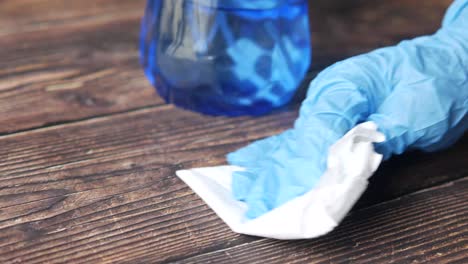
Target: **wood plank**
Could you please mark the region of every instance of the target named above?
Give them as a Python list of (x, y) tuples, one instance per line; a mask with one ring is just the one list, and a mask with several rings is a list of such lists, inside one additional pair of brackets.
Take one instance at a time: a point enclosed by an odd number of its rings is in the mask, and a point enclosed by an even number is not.
[[(85, 27), (78, 27), (20, 34), (6, 38), (0, 38), (0, 58), (0, 133), (7, 133), (65, 122), (158, 105), (163, 103), (146, 79), (139, 64), (137, 47), (139, 20), (130, 20)], [(17, 46), (17, 42), (24, 45)]]
[(0, 134), (8, 133), (68, 122), (159, 105), (163, 103), (146, 79), (138, 60), (138, 46), (139, 22), (144, 10), (145, 0), (113, 0), (79, 1), (48, 0), (42, 1), (32, 0), (0, 1), (0, 62)]
[[(56, 126), (0, 137), (0, 145), (4, 151), (0, 155), (0, 262), (59, 263), (65, 259), (73, 262), (84, 261), (91, 263), (111, 263), (118, 258), (129, 260), (151, 254), (154, 261), (197, 254), (233, 245), (238, 245), (252, 239), (231, 233), (207, 206), (173, 175), (176, 169), (223, 164), (225, 154), (253, 140), (277, 133), (290, 127), (297, 114), (294, 110), (258, 118), (212, 118), (185, 111), (169, 106), (165, 106), (89, 120), (77, 123)], [(467, 175), (466, 163), (468, 158), (466, 154), (468, 141), (464, 140), (452, 149), (431, 156), (432, 167), (425, 167), (427, 158), (408, 160), (405, 164), (409, 169), (400, 168), (397, 172), (391, 168), (378, 177), (383, 179), (392, 178), (393, 184), (389, 191), (369, 198), (379, 202), (402, 192), (396, 183), (404, 181), (405, 193)], [(413, 173), (424, 177), (404, 179)], [(376, 189), (386, 189), (387, 185), (379, 185)]]
[(325, 0), (321, 1), (309, 1), (310, 9), (310, 24), (312, 29), (313, 51), (313, 69), (320, 70), (331, 62), (341, 60), (353, 55), (369, 51), (379, 47), (393, 45), (404, 39), (408, 39), (423, 35), (432, 34), (440, 27), (442, 19), (447, 7), (454, 1), (450, 0), (439, 0), (419, 1), (397, 0), (392, 1), (382, 0)]
[[(337, 229), (328, 235), (317, 239), (297, 241), (280, 241), (261, 239), (226, 249), (222, 249), (183, 260), (177, 263), (423, 263), (448, 263), (454, 261), (466, 261), (468, 257), (468, 177), (452, 183), (406, 196), (396, 200), (352, 213), (345, 220)], [(156, 252), (145, 256), (131, 261), (131, 263), (145, 263), (158, 261)]]
[(0, 1), (0, 37), (21, 32), (28, 32), (48, 30), (56, 28), (81, 25), (80, 26), (90, 25), (131, 18), (139, 18), (144, 11), (145, 0), (110, 0), (76, 1), (50, 0), (17, 0), (13, 1)]
[[(92, 253), (92, 246), (85, 250), (86, 244), (112, 242), (105, 247), (128, 243), (133, 238), (138, 240), (145, 238), (156, 241), (163, 237), (170, 241), (161, 240), (161, 246), (182, 243), (191, 237), (185, 236), (187, 228), (194, 228), (198, 233), (204, 225), (224, 229), (215, 217), (184, 184), (175, 178), (174, 171), (179, 168), (223, 163), (225, 152), (233, 149), (237, 142), (264, 135), (290, 124), (292, 112), (258, 119), (213, 119), (174, 109), (170, 107), (150, 109), (111, 118), (102, 118), (72, 125), (50, 128), (3, 137), (0, 145), (7, 147), (11, 163), (2, 165), (0, 224), (2, 240), (0, 262), (5, 263), (18, 256), (26, 262), (49, 260), (52, 264), (54, 258), (72, 257), (80, 252)], [(206, 233), (200, 236), (200, 245), (226, 244), (226, 238), (212, 234), (210, 239), (203, 243), (202, 238)], [(192, 245), (180, 245), (173, 250), (184, 248), (190, 252), (194, 249)], [(200, 218), (199, 223), (192, 226), (186, 221)], [(36, 132), (45, 135), (43, 139), (33, 136)], [(70, 239), (76, 239), (76, 243), (69, 243)], [(169, 250), (165, 254), (176, 254)], [(239, 237), (232, 233), (231, 238)], [(30, 154), (31, 159), (24, 157)], [(123, 221), (116, 224), (112, 221)]]
[[(144, 1), (118, 0), (74, 1), (46, 0), (0, 1), (0, 4), (0, 76), (0, 133), (7, 133), (105, 115), (157, 105), (162, 103), (144, 77), (138, 62), (138, 42), (139, 20), (144, 10)], [(430, 33), (437, 29), (448, 1), (432, 0), (423, 2), (398, 0), (400, 1), (365, 1), (345, 10), (323, 12), (311, 2), (311, 16), (314, 46), (314, 61), (309, 79), (318, 71), (340, 59), (381, 46), (395, 43), (402, 39)]]
[[(378, 171), (371, 177), (369, 187), (356, 205), (356, 208), (362, 208), (371, 204), (399, 197), (417, 190), (418, 181), (423, 187), (435, 186), (441, 183), (466, 176), (468, 171), (468, 135), (458, 142), (456, 146), (443, 152), (431, 153), (413, 152), (394, 157), (390, 160), (382, 164)], [(450, 163), (451, 169), (449, 174), (441, 158), (444, 155), (452, 160), (444, 162)]]

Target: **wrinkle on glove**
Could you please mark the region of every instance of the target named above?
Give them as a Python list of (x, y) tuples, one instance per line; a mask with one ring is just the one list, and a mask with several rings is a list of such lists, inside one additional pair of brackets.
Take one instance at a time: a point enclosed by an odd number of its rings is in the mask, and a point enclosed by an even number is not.
[(306, 100), (302, 104), (299, 115), (293, 128), (279, 135), (258, 141), (227, 156), (229, 164), (245, 167), (245, 171), (233, 173), (232, 190), (236, 199), (244, 202), (248, 205), (247, 217), (251, 219), (256, 218), (311, 190), (319, 180), (326, 168), (329, 148), (352, 128), (364, 121), (373, 121), (386, 138), (385, 142), (376, 145), (376, 149), (387, 159), (394, 154), (400, 154), (409, 149), (419, 149), (425, 151), (435, 151), (449, 146), (462, 136), (468, 127), (468, 0), (456, 0), (449, 9), (444, 19), (442, 28), (433, 35), (402, 42), (396, 46), (384, 48), (337, 63), (320, 73), (310, 86)]

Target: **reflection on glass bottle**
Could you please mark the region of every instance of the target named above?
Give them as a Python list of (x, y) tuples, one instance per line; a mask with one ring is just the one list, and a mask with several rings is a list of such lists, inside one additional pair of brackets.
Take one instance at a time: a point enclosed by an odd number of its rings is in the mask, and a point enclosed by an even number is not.
[(141, 58), (146, 74), (161, 96), (168, 102), (189, 109), (212, 115), (257, 115), (266, 113), (288, 102), (308, 69), (311, 52), (306, 0), (261, 0), (257, 1), (203, 0), (149, 0), (142, 23), (141, 40)]

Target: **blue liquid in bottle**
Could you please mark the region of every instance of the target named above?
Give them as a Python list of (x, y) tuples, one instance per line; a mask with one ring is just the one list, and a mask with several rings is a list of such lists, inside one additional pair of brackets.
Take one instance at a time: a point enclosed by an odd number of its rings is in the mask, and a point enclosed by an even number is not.
[(148, 78), (166, 102), (188, 109), (211, 115), (226, 115), (231, 116), (264, 114), (289, 102), (310, 65), (311, 51), (307, 0), (148, 0), (145, 15), (143, 19), (140, 42), (141, 60)]

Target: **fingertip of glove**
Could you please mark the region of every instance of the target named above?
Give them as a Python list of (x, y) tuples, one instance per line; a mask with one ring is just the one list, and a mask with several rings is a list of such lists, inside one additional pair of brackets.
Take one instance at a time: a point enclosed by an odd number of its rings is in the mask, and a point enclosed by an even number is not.
[(226, 155), (226, 159), (229, 164), (232, 165), (238, 165), (237, 162), (238, 158), (236, 152), (231, 152)]
[(247, 171), (237, 171), (239, 172), (234, 172), (232, 176), (232, 191), (233, 195), (237, 200), (241, 201), (245, 201), (246, 198), (253, 180), (254, 175), (251, 173)]
[(257, 201), (249, 203), (249, 208), (247, 212), (246, 213), (246, 217), (249, 219), (255, 219), (263, 215), (269, 211), (269, 210), (266, 206), (262, 201)]

